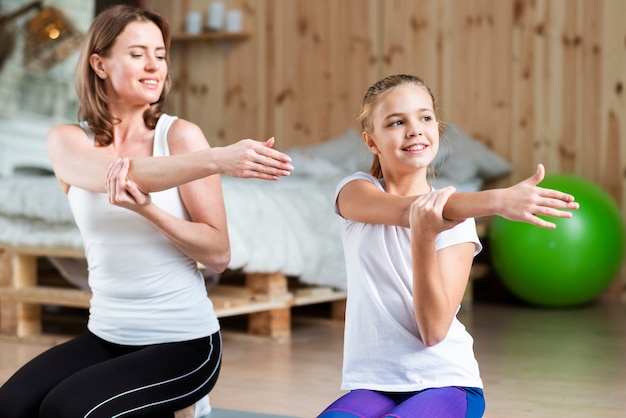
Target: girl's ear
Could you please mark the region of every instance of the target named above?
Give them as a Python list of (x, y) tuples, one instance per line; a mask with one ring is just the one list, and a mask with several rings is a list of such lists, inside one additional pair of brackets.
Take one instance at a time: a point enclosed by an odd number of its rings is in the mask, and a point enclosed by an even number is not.
[(362, 138), (364, 142), (367, 147), (373, 154), (378, 155), (379, 151), (373, 137), (368, 132), (364, 131), (362, 134)]
[(90, 56), (89, 60), (91, 67), (98, 77), (102, 79), (106, 79), (107, 78), (107, 74), (104, 68), (104, 61), (101, 56), (95, 53), (94, 53)]

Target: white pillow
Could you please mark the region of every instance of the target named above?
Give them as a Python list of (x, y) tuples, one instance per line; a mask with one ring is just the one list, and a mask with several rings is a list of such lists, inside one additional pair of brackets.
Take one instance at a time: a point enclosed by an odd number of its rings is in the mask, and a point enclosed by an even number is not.
[(436, 175), (461, 183), (467, 182), (477, 178), (484, 180), (493, 179), (509, 173), (512, 168), (510, 164), (477, 140), (469, 136), (453, 124), (449, 124), (441, 138), (439, 151), (434, 163)]
[[(291, 148), (285, 152), (292, 157), (295, 155), (304, 161), (304, 157), (308, 157), (309, 161), (314, 160), (321, 159), (328, 162), (344, 173), (352, 173), (358, 171), (368, 171), (371, 165), (372, 155), (368, 148), (365, 145), (361, 137), (355, 129), (349, 128), (341, 135), (318, 145)], [(294, 173), (298, 171), (297, 161), (294, 161)]]
[(293, 148), (285, 152), (292, 158), (291, 164), (293, 165), (294, 169), (291, 175), (294, 176), (321, 177), (330, 177), (339, 176), (344, 173), (342, 168), (335, 165), (329, 161), (313, 154), (307, 153), (306, 149), (300, 148)]

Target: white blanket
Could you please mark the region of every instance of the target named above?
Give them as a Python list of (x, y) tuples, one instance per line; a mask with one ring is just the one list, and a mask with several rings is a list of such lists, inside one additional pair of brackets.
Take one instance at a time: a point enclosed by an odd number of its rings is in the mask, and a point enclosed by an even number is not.
[[(334, 177), (311, 178), (304, 176), (291, 176), (274, 182), (226, 177), (222, 178), (231, 244), (232, 259), (229, 268), (250, 272), (269, 273), (278, 272), (299, 277), (305, 283), (345, 288), (344, 262), (338, 220), (332, 209), (333, 195), (338, 179)], [(0, 178), (0, 243), (16, 246), (56, 247), (82, 249), (82, 239), (73, 219), (67, 200), (53, 176)]]

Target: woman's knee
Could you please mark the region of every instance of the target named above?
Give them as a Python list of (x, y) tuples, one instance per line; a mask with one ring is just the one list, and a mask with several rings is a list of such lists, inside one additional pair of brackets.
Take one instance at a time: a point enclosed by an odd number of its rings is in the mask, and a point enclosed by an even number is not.
[(38, 416), (38, 408), (35, 406), (26, 405), (22, 405), (16, 402), (9, 399), (6, 400), (0, 397), (0, 417), (7, 418), (13, 418), (34, 417)]
[(74, 387), (61, 383), (48, 393), (41, 403), (39, 414), (39, 418), (77, 417), (81, 417), (85, 416), (91, 407), (89, 401)]
[(39, 416), (41, 418), (45, 418), (79, 416), (73, 408), (75, 408), (75, 402), (69, 402), (58, 396), (50, 396), (50, 395), (44, 399), (41, 406)]
[(25, 390), (18, 385), (8, 381), (4, 386), (0, 387), (0, 417), (5, 418), (13, 418), (34, 417), (38, 416), (38, 414), (40, 399), (36, 399), (31, 391)]

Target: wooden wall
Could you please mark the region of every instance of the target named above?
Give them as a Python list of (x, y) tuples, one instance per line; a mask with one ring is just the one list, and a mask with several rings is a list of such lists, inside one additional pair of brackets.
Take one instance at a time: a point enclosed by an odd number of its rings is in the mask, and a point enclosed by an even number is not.
[[(244, 30), (251, 34), (250, 39), (218, 41), (199, 40), (174, 43), (171, 53), (174, 87), (170, 99), (170, 111), (191, 119), (203, 127), (212, 144), (221, 145), (246, 137), (261, 139), (276, 136), (280, 148), (323, 141), (353, 125), (357, 108), (366, 89), (381, 73), (373, 53), (377, 48), (372, 41), (378, 39), (379, 21), (374, 15), (377, 1), (349, 0), (317, 0), (313, 1), (287, 0), (225, 0), (226, 8), (238, 8), (244, 12)], [(177, 31), (182, 30), (185, 13), (190, 10), (205, 12), (210, 2), (205, 0), (183, 0), (179, 2), (164, 0), (143, 0), (147, 5), (163, 12)]]
[[(201, 124), (212, 145), (223, 145), (244, 137), (260, 139), (276, 135), (278, 148), (314, 143), (334, 137), (353, 125), (356, 111), (367, 86), (386, 75), (407, 71), (424, 77), (437, 96), (441, 119), (455, 123), (514, 164), (514, 172), (496, 185), (508, 185), (532, 175), (538, 162), (543, 162), (549, 172), (575, 173), (598, 183), (614, 197), (626, 219), (626, 42), (626, 1), (616, 0), (224, 0), (228, 8), (240, 8), (244, 13), (244, 29), (250, 32), (250, 38), (242, 41), (209, 41), (177, 42), (172, 50), (174, 86), (169, 110)], [(150, 7), (154, 7), (166, 14), (177, 31), (182, 29), (185, 13), (190, 10), (206, 11), (208, 0), (143, 0)]]

